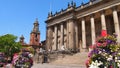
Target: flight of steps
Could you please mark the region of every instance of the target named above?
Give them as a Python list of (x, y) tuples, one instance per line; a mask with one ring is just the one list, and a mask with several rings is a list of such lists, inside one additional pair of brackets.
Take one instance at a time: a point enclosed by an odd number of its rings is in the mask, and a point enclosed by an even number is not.
[(71, 55), (65, 55), (65, 57), (64, 58), (60, 57), (56, 60), (50, 63), (50, 64), (61, 65), (74, 65), (81, 66), (85, 66), (85, 60), (86, 62), (88, 52), (80, 52), (82, 53), (77, 53), (73, 55), (69, 56)]

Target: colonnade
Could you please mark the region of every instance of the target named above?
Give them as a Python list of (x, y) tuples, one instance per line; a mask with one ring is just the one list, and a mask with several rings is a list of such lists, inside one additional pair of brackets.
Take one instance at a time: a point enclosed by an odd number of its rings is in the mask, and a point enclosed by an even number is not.
[[(54, 50), (59, 50), (59, 48), (57, 48), (63, 45), (64, 46), (68, 49), (74, 50), (79, 49), (79, 44), (78, 40), (79, 42), (78, 36), (79, 38), (78, 32), (79, 28), (78, 30), (78, 24), (76, 24), (80, 22), (76, 21), (79, 19), (70, 19), (68, 20), (67, 20), (63, 22), (61, 22), (58, 24), (56, 25), (60, 25), (60, 46), (58, 46), (57, 40), (58, 40), (58, 35), (57, 37), (58, 33), (58, 27), (55, 25), (52, 26), (47, 28), (50, 29), (52, 27), (53, 27), (52, 33), (52, 37), (54, 38), (47, 40), (50, 41), (48, 40), (53, 40), (53, 41), (49, 43), (53, 43), (53, 45), (51, 44), (53, 48), (51, 49)], [(120, 30), (118, 16), (116, 7), (114, 7), (110, 10), (112, 10), (112, 13), (114, 24), (113, 24), (115, 28), (115, 32), (118, 36), (117, 37), (117, 41), (120, 42)], [(87, 48), (86, 41), (86, 28), (87, 26), (85, 25), (86, 21), (85, 22), (85, 17), (81, 17), (83, 18), (80, 18), (81, 28), (82, 34), (81, 32), (82, 36), (81, 38), (82, 44), (82, 48)], [(91, 29), (91, 38), (92, 42), (90, 43), (94, 44), (96, 39), (95, 28), (95, 22), (94, 13), (89, 15), (90, 19)], [(101, 23), (100, 27), (101, 25), (101, 30), (106, 30), (107, 32), (106, 23), (105, 14), (105, 10), (103, 10), (99, 12), (100, 14)], [(64, 45), (64, 36), (66, 36), (66, 45)], [(49, 31), (49, 29), (47, 35), (50, 37), (51, 36)], [(66, 35), (64, 32), (64, 28), (66, 26)], [(65, 24), (66, 22), (66, 25), (63, 25)], [(48, 43), (47, 45), (49, 45)]]

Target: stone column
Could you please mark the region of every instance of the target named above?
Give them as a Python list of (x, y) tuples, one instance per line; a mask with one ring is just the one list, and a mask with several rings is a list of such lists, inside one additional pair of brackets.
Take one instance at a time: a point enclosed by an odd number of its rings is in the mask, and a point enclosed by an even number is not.
[(95, 37), (96, 39), (95, 32), (95, 24), (93, 15), (91, 15), (91, 33), (92, 41), (92, 45), (95, 44)]
[(66, 48), (69, 49), (69, 21), (65, 22), (67, 23), (67, 43)]
[(105, 11), (101, 11), (101, 20), (102, 30), (106, 30), (106, 24), (104, 12)]
[(64, 32), (63, 28), (64, 30), (63, 23), (61, 23), (61, 43), (59, 47), (60, 47), (65, 44), (63, 44), (64, 40), (64, 36), (63, 38)]
[(78, 52), (79, 47), (78, 42), (78, 25), (76, 20), (75, 22), (75, 45), (77, 46), (75, 46)]
[(85, 48), (86, 48), (86, 38), (85, 25), (85, 21), (83, 17), (82, 19), (82, 47)]
[(50, 49), (49, 40), (49, 28), (47, 26), (46, 30), (47, 28), (46, 33), (46, 49), (49, 50)]
[(117, 11), (115, 6), (113, 9), (113, 17), (115, 29), (115, 33), (119, 36), (117, 36), (117, 40), (120, 44), (120, 32), (119, 23)]
[(54, 28), (54, 43), (53, 50), (57, 50), (57, 31), (58, 33), (57, 29), (57, 25), (55, 25)]
[(74, 24), (75, 26), (74, 20), (69, 20), (69, 28), (70, 26), (69, 31), (70, 31), (69, 34), (70, 34), (69, 37), (69, 48), (73, 50), (75, 50), (75, 30), (74, 26), (75, 28)]
[(52, 29), (51, 27), (47, 27), (46, 37), (47, 36), (46, 38), (48, 39), (46, 40), (47, 42), (46, 46), (47, 50), (52, 50), (52, 43), (53, 39), (51, 38), (53, 38), (53, 34)]

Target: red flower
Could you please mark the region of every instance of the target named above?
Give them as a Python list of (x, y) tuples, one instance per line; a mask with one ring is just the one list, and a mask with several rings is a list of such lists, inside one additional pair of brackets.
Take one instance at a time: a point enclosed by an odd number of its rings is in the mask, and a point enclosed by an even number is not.
[(107, 37), (107, 31), (106, 30), (102, 30), (101, 32), (101, 36), (105, 37), (106, 35)]

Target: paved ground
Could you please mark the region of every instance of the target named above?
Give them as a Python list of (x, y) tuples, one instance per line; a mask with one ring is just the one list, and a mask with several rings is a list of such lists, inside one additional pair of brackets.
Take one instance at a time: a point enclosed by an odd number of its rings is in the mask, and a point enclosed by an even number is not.
[(47, 64), (43, 64), (37, 63), (39, 64), (34, 64), (32, 68), (85, 68), (87, 67), (76, 65), (55, 65)]

